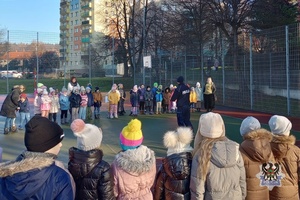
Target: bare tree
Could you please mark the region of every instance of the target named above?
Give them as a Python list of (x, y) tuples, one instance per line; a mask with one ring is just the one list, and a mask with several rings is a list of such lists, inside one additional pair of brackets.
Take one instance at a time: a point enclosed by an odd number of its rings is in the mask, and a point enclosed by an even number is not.
[(234, 70), (238, 70), (239, 66), (237, 62), (238, 48), (238, 36), (243, 30), (247, 30), (249, 27), (250, 18), (252, 10), (257, 0), (250, 1), (244, 0), (215, 0), (213, 1), (209, 0), (205, 0), (205, 2), (209, 8), (209, 19), (213, 25), (219, 28), (228, 40), (233, 54), (233, 64)]

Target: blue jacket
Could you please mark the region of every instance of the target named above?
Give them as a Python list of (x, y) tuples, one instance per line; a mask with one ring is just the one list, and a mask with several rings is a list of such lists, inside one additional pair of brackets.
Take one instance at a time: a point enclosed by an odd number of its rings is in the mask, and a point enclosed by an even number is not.
[(60, 109), (63, 110), (69, 110), (70, 106), (69, 96), (66, 96), (62, 94), (59, 96)]
[(94, 100), (93, 95), (90, 91), (90, 93), (86, 93), (88, 97), (88, 101), (87, 106), (90, 107), (94, 105)]
[(49, 200), (58, 199), (70, 200), (74, 199), (74, 190), (72, 186), (72, 179), (69, 173), (64, 169), (56, 165), (55, 162), (54, 155), (45, 153), (38, 153), (25, 151), (16, 161), (4, 163), (0, 165), (0, 199), (3, 200), (26, 199), (45, 199)]
[(158, 92), (158, 90), (155, 95), (155, 98), (156, 102), (162, 102), (163, 98), (163, 96), (162, 92)]
[(20, 109), (19, 112), (23, 112), (28, 113), (30, 112), (30, 107), (29, 102), (27, 97), (24, 102), (19, 101), (19, 105)]

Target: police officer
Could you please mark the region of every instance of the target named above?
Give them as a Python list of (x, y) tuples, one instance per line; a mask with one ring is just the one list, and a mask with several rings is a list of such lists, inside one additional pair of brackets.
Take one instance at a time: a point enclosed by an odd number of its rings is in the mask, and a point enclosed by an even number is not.
[(193, 127), (190, 120), (190, 89), (185, 83), (184, 85), (184, 80), (183, 76), (179, 76), (177, 79), (178, 85), (174, 92), (172, 96), (171, 101), (177, 101), (177, 120), (178, 126), (190, 127), (193, 131)]

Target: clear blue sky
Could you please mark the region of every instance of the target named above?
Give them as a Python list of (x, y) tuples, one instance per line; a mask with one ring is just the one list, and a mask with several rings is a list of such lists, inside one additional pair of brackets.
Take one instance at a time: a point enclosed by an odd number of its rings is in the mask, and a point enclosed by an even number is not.
[(59, 33), (59, 24), (60, 26), (59, 16), (60, 0), (0, 0), (0, 29), (15, 30), (37, 31), (42, 32), (52, 32)]

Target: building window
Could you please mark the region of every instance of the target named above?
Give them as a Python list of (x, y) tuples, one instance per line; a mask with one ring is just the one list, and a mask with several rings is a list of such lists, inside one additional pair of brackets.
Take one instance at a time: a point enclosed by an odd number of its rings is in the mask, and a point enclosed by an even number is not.
[(75, 14), (76, 18), (78, 16), (78, 12), (76, 12)]
[(79, 24), (78, 23), (78, 20), (75, 20), (75, 25)]
[(73, 21), (70, 21), (71, 25), (73, 25)]
[(71, 17), (73, 17), (73, 13), (71, 13)]

